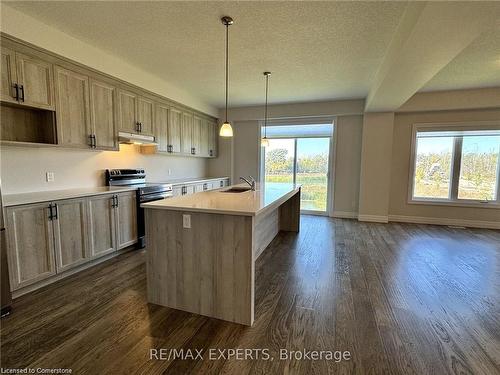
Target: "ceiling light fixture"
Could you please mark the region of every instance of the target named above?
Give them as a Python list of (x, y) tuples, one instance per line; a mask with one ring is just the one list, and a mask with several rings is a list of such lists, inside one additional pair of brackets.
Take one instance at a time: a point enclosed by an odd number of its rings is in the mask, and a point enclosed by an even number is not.
[(229, 51), (228, 47), (229, 43), (228, 40), (229, 34), (228, 32), (229, 26), (233, 24), (234, 22), (232, 18), (228, 16), (225, 16), (221, 18), (222, 23), (226, 26), (226, 51), (225, 74), (225, 120), (220, 129), (219, 135), (222, 137), (233, 137), (233, 130), (231, 124), (229, 123), (227, 114), (228, 112), (228, 78), (229, 56)]
[(269, 78), (271, 74), (271, 72), (265, 72), (263, 73), (266, 78), (265, 100), (265, 107), (264, 128), (264, 136), (261, 141), (261, 146), (264, 147), (268, 147), (269, 145), (269, 141), (267, 138), (267, 127), (268, 107), (268, 92)]

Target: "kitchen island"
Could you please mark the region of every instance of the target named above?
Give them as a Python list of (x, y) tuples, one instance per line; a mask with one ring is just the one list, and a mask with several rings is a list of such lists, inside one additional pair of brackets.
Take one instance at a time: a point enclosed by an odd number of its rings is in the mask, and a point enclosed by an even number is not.
[(258, 184), (256, 191), (236, 191), (245, 185), (238, 185), (222, 189), (141, 204), (145, 211), (146, 231), (148, 302), (241, 324), (252, 325), (254, 318), (255, 261), (280, 230), (298, 232), (300, 216), (300, 185), (276, 183)]

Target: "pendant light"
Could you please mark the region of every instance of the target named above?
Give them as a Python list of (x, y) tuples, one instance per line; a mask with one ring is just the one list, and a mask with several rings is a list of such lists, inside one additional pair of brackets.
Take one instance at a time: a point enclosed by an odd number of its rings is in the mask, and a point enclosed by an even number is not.
[(266, 79), (265, 101), (265, 108), (264, 129), (264, 136), (261, 140), (261, 146), (264, 147), (268, 147), (269, 145), (269, 141), (267, 138), (267, 127), (268, 107), (268, 90), (269, 78), (271, 74), (271, 72), (265, 72), (263, 73)]
[(229, 123), (227, 114), (228, 112), (228, 70), (229, 66), (228, 45), (228, 39), (229, 35), (228, 31), (229, 27), (234, 22), (232, 18), (228, 16), (225, 16), (221, 18), (222, 23), (226, 26), (226, 46), (225, 77), (225, 120), (220, 129), (219, 135), (222, 137), (233, 137), (233, 130), (231, 124)]

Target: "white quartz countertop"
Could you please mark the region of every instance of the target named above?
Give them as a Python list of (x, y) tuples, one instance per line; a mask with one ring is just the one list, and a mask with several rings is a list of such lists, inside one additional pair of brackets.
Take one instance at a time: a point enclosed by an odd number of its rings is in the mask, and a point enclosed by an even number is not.
[(174, 185), (179, 185), (188, 184), (199, 183), (214, 180), (228, 179), (230, 177), (226, 177), (224, 176), (222, 177), (209, 177), (185, 178), (175, 179), (162, 181), (161, 183), (166, 183)]
[[(152, 209), (161, 209), (181, 211), (194, 211), (221, 214), (227, 214), (249, 216), (255, 216), (269, 209), (277, 207), (286, 201), (291, 197), (300, 189), (300, 185), (296, 184), (280, 183), (257, 184), (257, 190), (234, 193), (223, 192), (232, 187), (230, 187), (171, 198), (142, 204), (141, 207)], [(234, 185), (239, 187), (248, 185), (244, 184)]]
[(105, 194), (116, 192), (134, 191), (137, 187), (115, 187), (103, 186), (105, 187), (82, 188), (35, 192), (15, 194), (7, 194), (3, 196), (3, 203), (4, 207), (45, 202), (89, 196)]

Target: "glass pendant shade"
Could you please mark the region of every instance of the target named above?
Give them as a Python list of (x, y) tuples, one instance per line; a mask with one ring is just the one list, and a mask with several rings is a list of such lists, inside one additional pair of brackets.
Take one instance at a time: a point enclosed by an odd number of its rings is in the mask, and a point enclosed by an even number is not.
[(232, 127), (230, 123), (226, 121), (226, 122), (223, 123), (220, 129), (219, 135), (222, 137), (232, 137), (233, 135), (233, 131)]
[(261, 139), (261, 147), (269, 147), (269, 140), (265, 137)]

